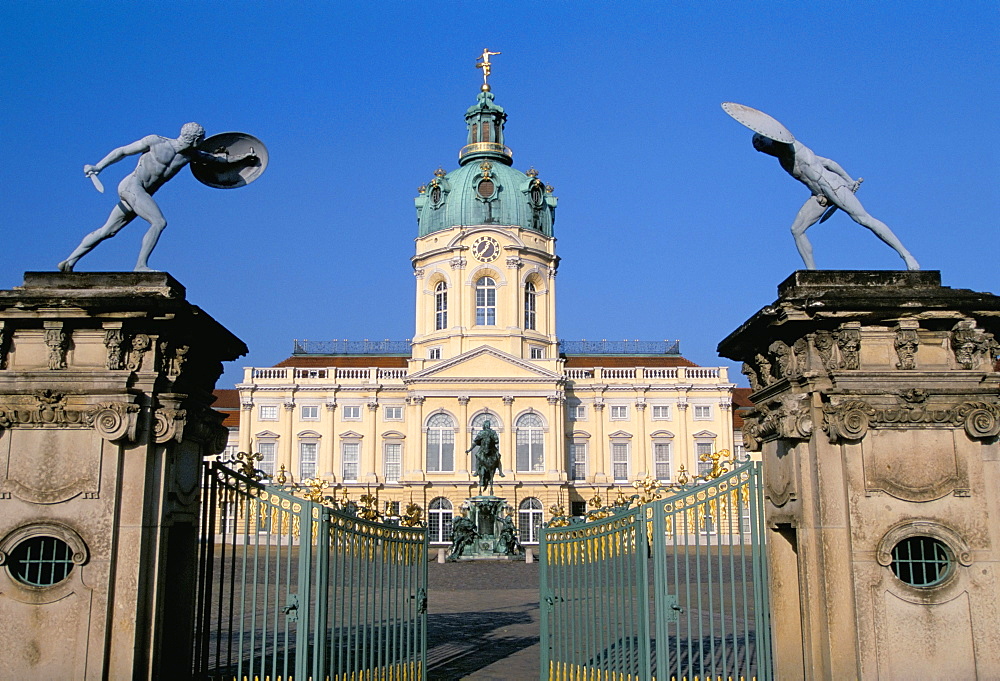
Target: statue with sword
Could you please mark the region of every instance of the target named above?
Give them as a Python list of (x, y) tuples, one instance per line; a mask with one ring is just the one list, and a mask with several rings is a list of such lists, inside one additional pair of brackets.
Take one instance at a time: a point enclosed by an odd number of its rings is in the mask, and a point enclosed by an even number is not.
[(86, 235), (78, 246), (57, 268), (63, 272), (71, 272), (79, 260), (103, 241), (114, 236), (138, 216), (150, 224), (143, 239), (134, 272), (154, 271), (148, 266), (148, 259), (167, 223), (152, 195), (190, 162), (194, 176), (209, 186), (224, 188), (243, 186), (253, 181), (262, 174), (267, 164), (267, 149), (254, 137), (241, 133), (225, 133), (205, 139), (205, 132), (201, 125), (192, 122), (184, 125), (176, 139), (152, 135), (115, 149), (95, 165), (84, 165), (84, 173), (101, 193), (105, 190), (98, 176), (106, 167), (131, 155), (140, 154), (136, 169), (124, 178), (118, 186), (119, 200), (102, 227)]
[(919, 270), (919, 264), (886, 224), (871, 216), (855, 195), (863, 179), (855, 180), (835, 161), (817, 155), (799, 141), (780, 122), (760, 111), (737, 103), (727, 102), (721, 105), (728, 115), (755, 132), (752, 142), (757, 151), (776, 157), (783, 169), (810, 189), (812, 195), (799, 210), (791, 229), (798, 251), (808, 269), (816, 269), (811, 244), (804, 232), (813, 225), (825, 221), (839, 208), (856, 222), (873, 232), (877, 237), (896, 251), (903, 260), (908, 270)]

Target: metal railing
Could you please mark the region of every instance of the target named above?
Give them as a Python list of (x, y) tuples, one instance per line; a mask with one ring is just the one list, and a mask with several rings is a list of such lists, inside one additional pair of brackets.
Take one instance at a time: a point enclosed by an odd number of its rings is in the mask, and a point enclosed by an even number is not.
[(669, 497), (657, 492), (644, 496), (647, 502), (630, 508), (627, 502), (589, 514), (599, 520), (575, 523), (564, 517), (554, 519), (541, 531), (540, 554), (541, 618), (541, 679), (772, 679), (772, 660), (764, 537), (763, 493), (760, 463), (748, 462), (716, 478), (686, 483)]
[(512, 160), (513, 154), (512, 150), (504, 145), (493, 142), (479, 142), (466, 145), (459, 150), (459, 158), (460, 161), (466, 157), (473, 154), (485, 152), (499, 153)]
[(427, 529), (372, 522), (244, 476), (215, 461), (206, 463), (202, 495), (202, 520), (193, 677), (200, 680), (288, 679), (320, 681), (324, 679), (425, 679), (426, 673)]
[(345, 340), (315, 341), (294, 339), (293, 344), (293, 355), (322, 354), (320, 355), (410, 355), (412, 345), (410, 340), (370, 340), (366, 339), (358, 341)]
[(680, 340), (671, 341), (609, 340), (590, 341), (584, 340), (575, 341), (570, 340), (559, 340), (559, 352), (566, 355), (616, 354), (671, 355), (680, 355)]

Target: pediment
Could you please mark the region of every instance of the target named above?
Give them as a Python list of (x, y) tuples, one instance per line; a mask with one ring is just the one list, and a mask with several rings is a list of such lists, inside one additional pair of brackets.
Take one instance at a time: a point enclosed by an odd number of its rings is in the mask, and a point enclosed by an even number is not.
[(555, 372), (536, 366), (530, 362), (488, 346), (482, 346), (410, 375), (407, 382), (426, 380), (442, 381), (449, 380), (473, 381), (478, 380), (488, 381), (505, 380), (560, 380), (561, 376)]
[(623, 430), (619, 430), (612, 433), (608, 436), (611, 439), (620, 439), (631, 438), (633, 434)]
[(360, 439), (364, 437), (363, 435), (357, 432), (352, 430), (348, 430), (339, 434), (339, 437), (343, 439)]
[(692, 437), (701, 438), (714, 438), (718, 436), (714, 433), (707, 430), (703, 430), (694, 434)]
[(256, 437), (260, 439), (275, 439), (280, 436), (276, 433), (269, 430), (265, 430), (256, 434), (255, 438)]

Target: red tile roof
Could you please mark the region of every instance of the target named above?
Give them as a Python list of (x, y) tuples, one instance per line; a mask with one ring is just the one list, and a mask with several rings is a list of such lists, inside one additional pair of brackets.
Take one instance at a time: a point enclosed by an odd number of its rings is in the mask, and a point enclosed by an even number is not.
[(234, 409), (238, 410), (240, 406), (239, 393), (237, 389), (217, 389), (212, 392), (217, 399), (212, 405), (213, 409), (224, 410)]

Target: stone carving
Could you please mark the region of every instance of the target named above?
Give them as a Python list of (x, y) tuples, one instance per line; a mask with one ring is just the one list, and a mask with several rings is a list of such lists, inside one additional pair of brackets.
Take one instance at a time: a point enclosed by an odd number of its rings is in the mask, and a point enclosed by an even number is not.
[(66, 354), (68, 346), (68, 335), (60, 328), (50, 328), (45, 330), (45, 342), (49, 349), (48, 356), (48, 368), (52, 370), (66, 369)]
[(859, 360), (861, 336), (859, 329), (849, 328), (844, 328), (835, 333), (836, 344), (840, 351), (841, 359), (839, 368), (843, 369), (854, 370), (859, 369), (860, 364)]
[(841, 364), (840, 352), (833, 333), (827, 330), (817, 331), (813, 338), (813, 343), (819, 355), (824, 368), (828, 371), (830, 371), (840, 368)]
[(185, 409), (163, 408), (159, 408), (154, 412), (153, 427), (153, 435), (155, 442), (161, 444), (173, 440), (181, 442), (187, 414)]
[(121, 440), (135, 441), (137, 433), (138, 413), (140, 409), (139, 405), (128, 403), (114, 402), (116, 403), (102, 403), (88, 414), (93, 427), (103, 438), (113, 442)]
[(951, 346), (958, 364), (963, 370), (973, 370), (991, 367), (994, 356), (1000, 347), (994, 339), (993, 335), (976, 328), (974, 320), (964, 320), (959, 322), (953, 327), (951, 339)]
[(141, 370), (145, 354), (151, 346), (151, 340), (149, 336), (145, 334), (136, 334), (131, 341), (131, 348), (128, 354), (126, 365), (126, 369), (131, 372), (137, 372)]
[(110, 370), (118, 370), (123, 368), (122, 347), (121, 347), (124, 342), (124, 336), (121, 329), (107, 329), (105, 332), (104, 344), (107, 349), (106, 367)]
[(919, 344), (917, 329), (897, 328), (894, 345), (899, 361), (895, 367), (902, 370), (912, 370), (916, 368), (916, 354)]
[(743, 429), (744, 444), (750, 451), (759, 451), (761, 443), (777, 438), (806, 440), (810, 438), (814, 428), (811, 413), (808, 407), (795, 401), (786, 404), (758, 405), (752, 413), (745, 417)]
[(803, 339), (799, 339), (791, 346), (779, 340), (772, 343), (769, 347), (769, 351), (774, 358), (777, 365), (777, 370), (776, 374), (778, 378), (793, 378), (801, 375), (804, 369), (804, 363), (806, 358), (807, 342)]
[(919, 270), (918, 263), (887, 225), (869, 214), (855, 195), (863, 179), (854, 180), (836, 161), (819, 156), (799, 141), (780, 122), (760, 111), (737, 103), (727, 102), (722, 105), (724, 110), (737, 121), (755, 132), (751, 142), (757, 151), (777, 158), (782, 168), (810, 190), (811, 196), (799, 210), (791, 228), (796, 247), (808, 270), (816, 270), (812, 246), (805, 233), (811, 226), (824, 221), (839, 209), (873, 233), (884, 243), (892, 247), (903, 260), (908, 270)]
[(181, 374), (184, 365), (187, 360), (187, 355), (190, 349), (189, 345), (180, 345), (175, 347), (169, 361), (167, 373), (171, 378), (175, 378)]
[(7, 354), (11, 333), (7, 330), (2, 322), (0, 322), (0, 370), (6, 369)]
[(772, 367), (771, 362), (763, 355), (757, 352), (755, 359), (758, 369), (758, 374), (759, 380), (763, 387), (768, 386), (774, 382), (774, 377), (772, 373)]
[(124, 439), (136, 441), (139, 406), (133, 403), (113, 402), (75, 407), (67, 405), (65, 395), (51, 390), (42, 390), (34, 394), (36, 401), (35, 405), (20, 403), (10, 403), (0, 406), (0, 427), (39, 428), (51, 427), (56, 428), (94, 428), (103, 438), (113, 441)]
[(751, 386), (751, 390), (755, 392), (760, 390), (763, 387), (758, 377), (756, 369), (749, 362), (744, 362), (741, 369), (741, 373), (746, 376)]
[(861, 440), (871, 428), (897, 428), (918, 426), (931, 427), (963, 427), (969, 437), (975, 439), (986, 439), (1000, 434), (1000, 402), (963, 402), (956, 405), (928, 405), (923, 399), (912, 401), (901, 395), (903, 404), (898, 406), (874, 406), (862, 400), (851, 400), (841, 404), (824, 406), (824, 418), (823, 429), (828, 435), (831, 443)]

